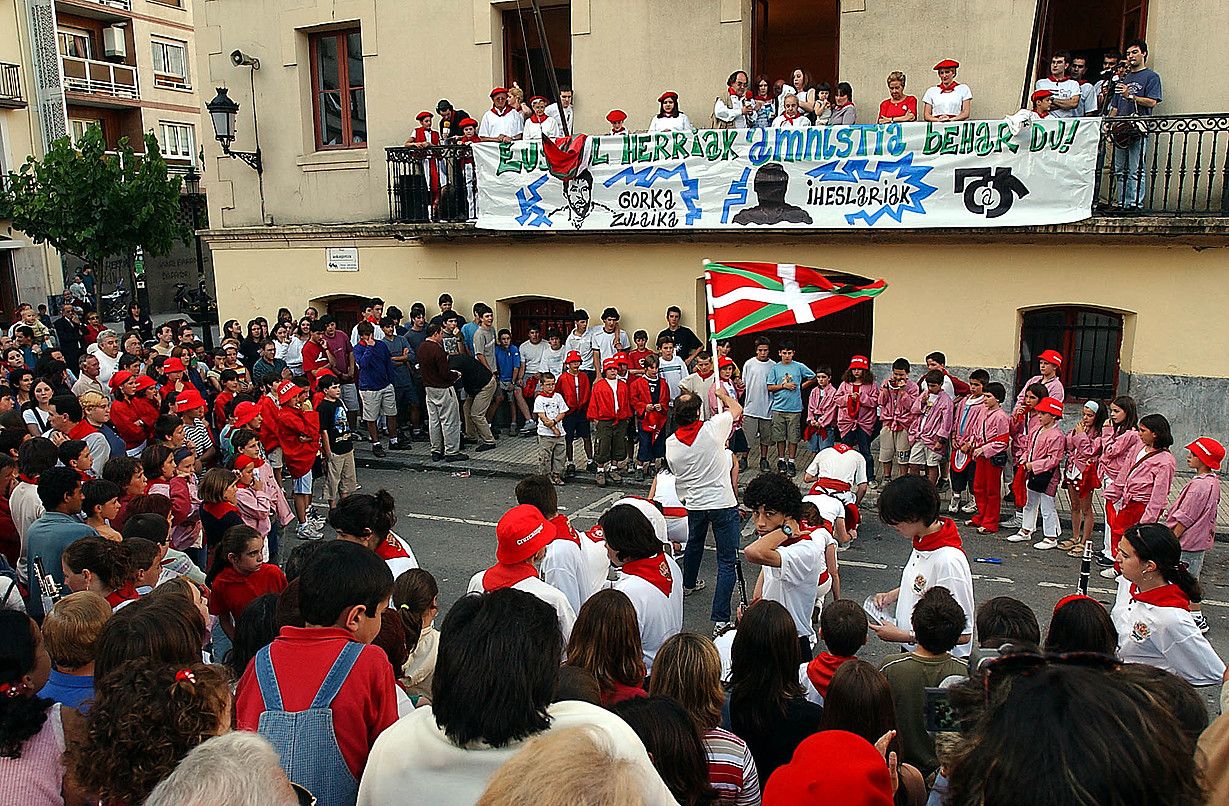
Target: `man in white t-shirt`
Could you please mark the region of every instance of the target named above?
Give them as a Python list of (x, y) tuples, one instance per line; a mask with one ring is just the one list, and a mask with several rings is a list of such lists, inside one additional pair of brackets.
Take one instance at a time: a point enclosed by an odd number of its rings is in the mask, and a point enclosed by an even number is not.
[(771, 343), (767, 337), (761, 336), (755, 340), (755, 355), (744, 363), (741, 376), (745, 386), (744, 417), (744, 428), (749, 444), (753, 439), (759, 444), (761, 472), (769, 472), (768, 451), (769, 447), (774, 441), (772, 437), (772, 394), (767, 390), (768, 377), (775, 363), (770, 357)]
[(1060, 118), (1071, 118), (1079, 116), (1082, 100), (1080, 83), (1070, 76), (1070, 54), (1064, 51), (1053, 54), (1050, 63), (1050, 76), (1037, 80), (1035, 90), (1050, 90), (1051, 109), (1049, 116)]
[(574, 123), (573, 90), (565, 86), (559, 88), (559, 103), (551, 103), (545, 107), (545, 114), (556, 120), (562, 130), (562, 123), (566, 122), (566, 132), (569, 136), (576, 134)]
[(588, 375), (591, 382), (595, 377), (595, 370), (593, 361), (592, 332), (589, 328), (589, 315), (585, 309), (576, 309), (573, 315), (575, 325), (574, 329), (567, 334), (564, 344), (565, 353), (576, 351), (581, 357), (580, 370)]
[(680, 394), (682, 381), (688, 374), (688, 370), (685, 360), (676, 353), (676, 344), (672, 336), (663, 334), (658, 337), (659, 360), (659, 374), (666, 382), (669, 389), (669, 396), (672, 401)]
[(619, 328), (620, 315), (616, 308), (608, 307), (602, 312), (601, 318), (603, 325), (602, 329), (595, 331), (591, 338), (592, 359), (596, 366), (619, 353), (624, 352), (631, 348), (626, 332)]
[(508, 102), (509, 92), (503, 87), (494, 87), (490, 94), (494, 106), (483, 114), (478, 130), (478, 135), (482, 141), (499, 142), (510, 142), (521, 139), (524, 125), (524, 119), (519, 110), (512, 107)]
[(549, 369), (545, 363), (545, 356), (548, 349), (548, 344), (542, 337), (540, 328), (537, 324), (529, 326), (528, 339), (520, 344), (519, 347), (524, 379), (535, 377), (539, 373)]
[(706, 536), (711, 522), (717, 548), (717, 577), (711, 613), (716, 633), (731, 623), (730, 600), (735, 584), (740, 525), (737, 500), (732, 477), (733, 457), (726, 447), (735, 420), (742, 415), (742, 406), (718, 385), (714, 392), (726, 409), (707, 421), (701, 421), (701, 399), (693, 393), (683, 393), (675, 401), (676, 430), (666, 441), (666, 458), (671, 471), (675, 476), (677, 493), (688, 511), (689, 533), (683, 561), (684, 588), (689, 594), (704, 587), (697, 578), (703, 558)]
[(946, 122), (968, 120), (971, 114), (972, 93), (969, 87), (956, 81), (955, 77), (960, 64), (953, 59), (946, 59), (936, 64), (934, 68), (938, 75), (940, 81), (938, 85), (928, 88), (923, 97), (923, 120), (935, 122)]

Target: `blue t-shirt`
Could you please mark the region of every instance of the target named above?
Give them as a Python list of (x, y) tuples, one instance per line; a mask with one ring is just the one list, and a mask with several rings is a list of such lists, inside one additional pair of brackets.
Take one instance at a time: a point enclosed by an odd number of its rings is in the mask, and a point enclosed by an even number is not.
[(1115, 94), (1113, 98), (1112, 106), (1116, 109), (1119, 116), (1148, 116), (1153, 114), (1154, 108), (1150, 106), (1138, 105), (1133, 101), (1127, 99), (1126, 95), (1134, 95), (1158, 101), (1162, 101), (1162, 92), (1161, 79), (1156, 72), (1148, 68), (1128, 73), (1119, 82), (1127, 87), (1127, 92), (1121, 95)]
[(480, 326), (476, 323), (471, 321), (461, 326), (460, 331), (469, 353), (473, 355), (473, 338)]
[(509, 382), (513, 380), (514, 372), (521, 364), (519, 349), (516, 345), (509, 345), (506, 349), (501, 345), (495, 345), (495, 355), (498, 372), (498, 380), (502, 382)]
[(395, 335), (390, 338), (384, 338), (383, 342), (387, 347), (391, 357), (400, 357), (407, 348), (410, 350), (407, 363), (392, 362), (392, 380), (395, 388), (405, 388), (413, 386), (411, 368), (416, 361), (416, 353), (404, 335)]
[(800, 413), (803, 409), (801, 387), (804, 381), (815, 377), (814, 372), (801, 362), (793, 361), (787, 364), (778, 362), (769, 370), (767, 384), (774, 385), (785, 383), (787, 374), (790, 381), (797, 385), (793, 390), (783, 389), (772, 391), (772, 412)]
[(94, 698), (94, 680), (93, 675), (70, 675), (52, 668), (47, 684), (38, 693), (39, 697), (49, 698), (67, 707), (79, 709), (84, 713), (89, 711), (88, 704), (83, 707), (81, 703)]

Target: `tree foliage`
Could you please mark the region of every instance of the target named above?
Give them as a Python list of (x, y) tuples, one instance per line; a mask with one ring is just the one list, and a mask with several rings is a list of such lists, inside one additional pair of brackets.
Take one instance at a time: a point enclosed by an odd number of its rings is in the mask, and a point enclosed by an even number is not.
[(139, 245), (150, 255), (167, 254), (177, 241), (188, 243), (192, 234), (180, 217), (180, 178), (170, 176), (154, 135), (145, 135), (145, 155), (136, 155), (126, 138), (120, 140), (116, 153), (108, 154), (101, 130), (91, 125), (74, 146), (67, 137), (56, 140), (41, 161), (29, 156), (16, 172), (11, 172), (0, 196), (0, 218), (11, 219), (14, 228), (24, 232), (37, 243), (48, 243), (58, 250), (100, 265), (108, 257), (131, 254)]

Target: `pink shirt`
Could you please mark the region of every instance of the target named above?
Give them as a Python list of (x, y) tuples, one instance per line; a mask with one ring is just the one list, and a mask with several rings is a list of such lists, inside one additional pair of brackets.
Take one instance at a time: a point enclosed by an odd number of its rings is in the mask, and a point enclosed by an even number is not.
[(1099, 468), (1105, 481), (1107, 493), (1110, 485), (1134, 460), (1142, 446), (1142, 442), (1137, 430), (1133, 428), (1116, 435), (1112, 423), (1107, 423), (1102, 430), (1101, 446), (1102, 452)]
[(1066, 437), (1066, 449), (1072, 463), (1081, 473), (1085, 472), (1089, 467), (1095, 464), (1101, 452), (1102, 440), (1100, 434), (1091, 435), (1086, 432), (1072, 430)]
[(1196, 476), (1185, 486), (1169, 511), (1167, 525), (1172, 528), (1179, 523), (1186, 528), (1180, 539), (1181, 547), (1184, 551), (1204, 551), (1212, 548), (1214, 531), (1220, 496), (1220, 482), (1216, 473), (1205, 473)]
[(816, 421), (820, 427), (830, 428), (835, 424), (837, 415), (836, 405), (837, 395), (837, 388), (830, 384), (822, 389), (818, 386), (813, 388), (808, 399), (808, 421)]
[(891, 388), (892, 379), (888, 379), (880, 386), (878, 398), (879, 415), (884, 429), (892, 431), (907, 431), (914, 422), (913, 405), (918, 396), (918, 387), (907, 379), (901, 388)]
[[(849, 434), (856, 426), (869, 435), (873, 430), (876, 419), (876, 409), (878, 405), (878, 388), (872, 383), (855, 384), (851, 382), (841, 382), (836, 394), (837, 424), (838, 430), (842, 436)], [(851, 409), (857, 412), (851, 417)], [(856, 397), (857, 405), (853, 402)]]
[(984, 410), (979, 431), (974, 433), (974, 451), (976, 456), (988, 459), (1007, 450), (1008, 446), (1011, 424), (1011, 417), (1000, 407), (993, 410)]
[[(1029, 446), (1025, 461), (1032, 464), (1031, 473), (1038, 474), (1051, 470), (1056, 470), (1061, 463), (1065, 453), (1065, 437), (1056, 425), (1037, 429), (1031, 436)], [(1054, 472), (1047, 488), (1045, 495), (1053, 496), (1056, 492), (1061, 474)]]
[(912, 407), (912, 414), (915, 419), (908, 430), (912, 441), (920, 441), (930, 450), (938, 452), (942, 451), (944, 446), (942, 441), (950, 437), (952, 429), (953, 401), (946, 392), (941, 391), (936, 395), (932, 395), (928, 392), (915, 400)]
[(1176, 460), (1171, 452), (1163, 450), (1154, 452), (1150, 455), (1138, 455), (1132, 458), (1132, 464), (1123, 471), (1106, 492), (1107, 500), (1113, 501), (1117, 508), (1121, 509), (1131, 503), (1144, 502), (1146, 507), (1139, 523), (1158, 522), (1165, 509), (1176, 468)]
[(270, 514), (271, 510), (269, 497), (265, 491), (258, 491), (250, 487), (242, 486), (237, 489), (236, 505), (245, 524), (254, 529), (263, 536), (267, 537), (271, 529), (271, 521)]
[(62, 756), (66, 747), (62, 724), (61, 705), (57, 703), (50, 706), (42, 728), (22, 745), (20, 759), (0, 757), (0, 804), (37, 804), (49, 806), (63, 804), (62, 783), (65, 772)]
[(1061, 402), (1065, 402), (1065, 392), (1064, 387), (1058, 375), (1046, 381), (1040, 374), (1031, 378), (1025, 383), (1017, 397), (1016, 408), (1018, 409), (1024, 406), (1024, 397), (1027, 391), (1028, 387), (1036, 383), (1041, 383), (1046, 387), (1048, 396), (1053, 398)]
[(986, 415), (986, 409), (984, 403), (984, 395), (974, 398), (969, 394), (955, 402), (953, 414), (953, 424), (952, 429), (954, 446), (958, 448), (967, 442), (971, 443), (975, 441), (975, 436), (980, 433), (981, 424)]

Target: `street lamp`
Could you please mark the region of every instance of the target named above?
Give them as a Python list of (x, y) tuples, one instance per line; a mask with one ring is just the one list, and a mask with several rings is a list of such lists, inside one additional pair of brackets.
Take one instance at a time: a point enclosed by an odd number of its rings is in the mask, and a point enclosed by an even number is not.
[(240, 105), (229, 97), (227, 88), (217, 88), (217, 96), (205, 105), (210, 114), (216, 138), (221, 145), (224, 154), (242, 161), (256, 170), (258, 174), (264, 173), (258, 144), (254, 152), (232, 151), (230, 146), (235, 142), (236, 118)]
[(212, 352), (214, 346), (212, 330), (214, 316), (210, 316), (210, 308), (205, 288), (205, 275), (201, 239), (198, 232), (199, 226), (199, 213), (198, 209), (201, 175), (197, 172), (195, 164), (192, 164), (183, 179), (186, 191), (189, 197), (191, 220), (195, 244), (198, 279), (198, 290), (195, 296), (196, 304), (200, 309), (198, 313), (203, 333), (203, 342), (207, 352)]

